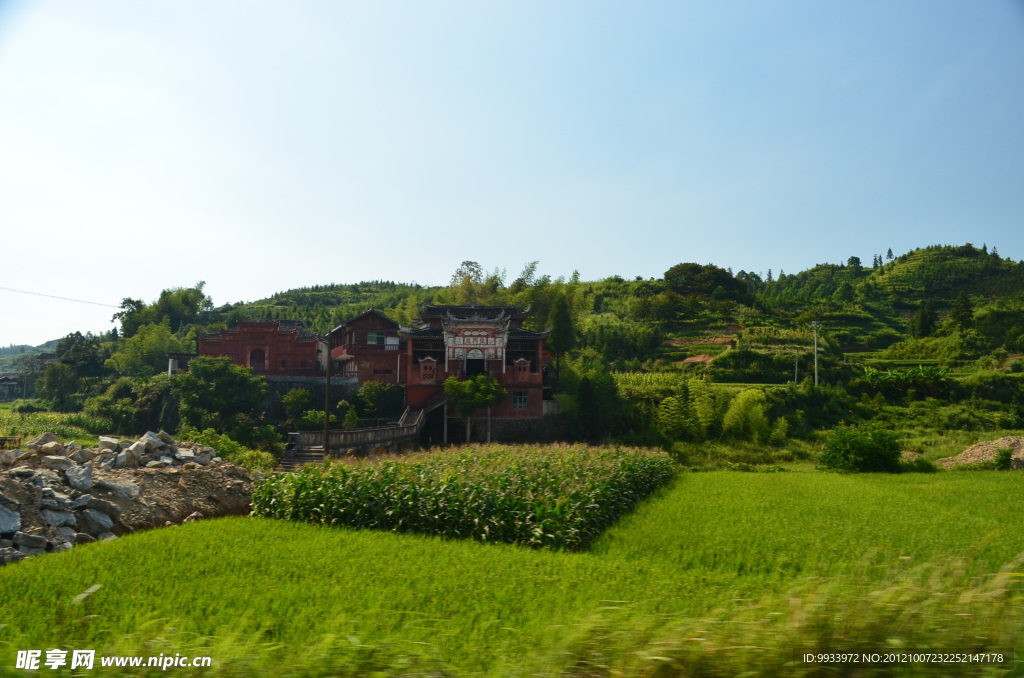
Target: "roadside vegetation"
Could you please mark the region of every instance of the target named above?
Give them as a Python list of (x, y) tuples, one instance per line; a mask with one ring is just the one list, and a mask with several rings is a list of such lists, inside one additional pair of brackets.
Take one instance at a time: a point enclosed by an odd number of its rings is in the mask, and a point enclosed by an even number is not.
[[(684, 473), (610, 528), (584, 554), (253, 518), (222, 519), (141, 533), (0, 569), (0, 592), (5, 624), (0, 630), (0, 652), (8, 657), (21, 648), (93, 648), (104, 654), (181, 654), (213, 656), (215, 666), (195, 672), (206, 676), (525, 675), (733, 676), (751, 670), (766, 676), (851, 675), (851, 667), (809, 665), (799, 660), (803, 652), (965, 651), (1024, 655), (1023, 566), (1018, 556), (1024, 516), (1019, 510), (1019, 477), (999, 472), (920, 474), (826, 474), (808, 471), (778, 474)], [(1005, 661), (997, 665), (957, 664), (955, 675), (1014, 675), (1021, 665)], [(869, 675), (949, 675), (949, 667), (906, 666)]]
[[(928, 246), (897, 256), (890, 251), (873, 255), (870, 265), (856, 256), (793, 274), (728, 270), (711, 264), (679, 263), (656, 279), (610, 277), (598, 282), (539, 274), (537, 262), (529, 262), (514, 279), (503, 270), (486, 271), (478, 262), (463, 262), (446, 286), (428, 287), (380, 281), (310, 287), (282, 292), (256, 302), (215, 305), (202, 284), (165, 290), (154, 302), (125, 298), (114, 317), (120, 328), (102, 337), (76, 332), (41, 348), (10, 347), (3, 352), (21, 380), (22, 407), (83, 415), (110, 424), (103, 432), (134, 436), (148, 430), (212, 430), (247, 448), (277, 454), (286, 431), (323, 427), (323, 406), (303, 387), (269, 397), (264, 379), (223, 360), (195, 359), (189, 374), (166, 375), (167, 353), (194, 353), (197, 337), (249, 318), (300, 320), (321, 334), (372, 306), (401, 323), (412, 323), (421, 304), (512, 304), (531, 309), (525, 327), (551, 330), (545, 347), (552, 353), (545, 380), (559, 408), (558, 439), (659, 447), (671, 451), (716, 445), (761, 446), (764, 464), (802, 456), (836, 426), (875, 423), (900, 434), (900, 445), (919, 448), (952, 431), (987, 432), (1024, 429), (1024, 264), (1001, 257), (993, 246)], [(358, 427), (397, 419), (402, 409), (400, 390), (371, 381), (328, 409), (333, 427)], [(17, 420), (0, 434), (27, 432), (32, 422)]]
[[(559, 409), (552, 422), (561, 445), (483, 446), (404, 459), (340, 463), (267, 478), (254, 497), (261, 518), (221, 520), (157, 530), (7, 566), (0, 571), (0, 653), (51, 647), (94, 648), (108, 654), (209, 654), (216, 662), (203, 676), (517, 675), (632, 676), (1020, 675), (1024, 670), (1020, 482), (1008, 449), (957, 474), (935, 464), (977, 442), (1024, 433), (1024, 264), (969, 244), (874, 255), (870, 266), (856, 257), (793, 274), (738, 271), (682, 262), (655, 278), (589, 280), (542, 275), (531, 261), (515, 279), (467, 260), (442, 288), (378, 281), (295, 289), (254, 302), (214, 305), (202, 285), (166, 290), (155, 301), (124, 299), (110, 335), (72, 334), (42, 347), (9, 347), (0, 357), (19, 376), (22, 400), (0, 406), (0, 436), (50, 432), (88, 446), (100, 435), (132, 436), (159, 429), (206, 445), (253, 470), (272, 470), (289, 430), (368, 426), (398, 418), (403, 394), (394, 385), (371, 381), (324, 410), (302, 387), (270, 398), (265, 379), (224, 359), (194, 358), (189, 372), (167, 376), (167, 353), (194, 353), (197, 337), (249, 318), (299, 320), (321, 334), (372, 306), (407, 325), (423, 304), (514, 304), (529, 309), (528, 329), (549, 329), (546, 385)], [(992, 665), (864, 667), (808, 665), (801, 654), (840, 650), (849, 652), (940, 651), (1000, 653), (1017, 659)], [(502, 395), (460, 384), (449, 392), (467, 423), (479, 404)]]

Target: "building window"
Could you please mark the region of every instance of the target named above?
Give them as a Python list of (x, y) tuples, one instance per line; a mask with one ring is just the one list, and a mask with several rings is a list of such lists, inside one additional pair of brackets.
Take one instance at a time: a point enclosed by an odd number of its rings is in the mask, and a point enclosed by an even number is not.
[(527, 409), (528, 396), (528, 392), (524, 391), (513, 391), (513, 408), (517, 410), (523, 410)]
[(434, 360), (430, 358), (426, 358), (420, 362), (420, 383), (431, 384), (435, 382), (435, 372), (436, 364)]
[(287, 368), (287, 361), (286, 359), (282, 359), (280, 362), (281, 369), (282, 368)]
[(381, 345), (385, 344), (386, 338), (386, 333), (382, 331), (367, 331), (367, 345)]

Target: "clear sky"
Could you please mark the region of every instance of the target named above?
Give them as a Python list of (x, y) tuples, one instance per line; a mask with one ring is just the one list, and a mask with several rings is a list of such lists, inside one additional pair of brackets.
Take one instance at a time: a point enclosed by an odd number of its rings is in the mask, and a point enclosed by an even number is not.
[(1024, 4), (1019, 0), (750, 1), (582, 2), (209, 1), (0, 1), (0, 288), (0, 344), (39, 343), (76, 331), (106, 331), (114, 309), (7, 291), (15, 289), (118, 306), (124, 296), (153, 301), (162, 289), (205, 281), (215, 304), (253, 300), (293, 287), (376, 279), (444, 285), (463, 259), (508, 271), (509, 281), (532, 259), (549, 275), (659, 277), (675, 263), (691, 261), (760, 272), (796, 272), (814, 265), (935, 244), (985, 243), (1011, 258), (1024, 259)]

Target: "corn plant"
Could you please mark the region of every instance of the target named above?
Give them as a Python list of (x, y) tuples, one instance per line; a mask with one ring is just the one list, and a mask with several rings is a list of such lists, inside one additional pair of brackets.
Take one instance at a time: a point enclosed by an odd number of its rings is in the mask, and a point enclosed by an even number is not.
[(253, 504), (256, 515), (310, 523), (428, 534), (569, 550), (583, 550), (614, 520), (674, 475), (672, 460), (662, 453), (619, 448), (525, 447), (486, 446), (465, 448), (458, 452), (362, 464), (338, 463), (306, 467), (293, 474), (281, 474), (265, 479), (254, 491)]

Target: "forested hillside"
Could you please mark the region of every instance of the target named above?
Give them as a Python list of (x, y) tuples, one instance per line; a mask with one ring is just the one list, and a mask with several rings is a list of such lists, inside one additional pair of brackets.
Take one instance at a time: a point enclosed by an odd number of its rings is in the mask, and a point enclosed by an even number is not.
[[(217, 306), (202, 285), (166, 290), (155, 301), (125, 299), (116, 315), (121, 330), (105, 337), (73, 333), (56, 343), (56, 361), (44, 365), (22, 355), (15, 368), (41, 400), (26, 406), (84, 412), (129, 429), (193, 426), (244, 437), (252, 444), (273, 439), (290, 426), (317, 426), (302, 393), (278, 407), (278, 420), (260, 422), (242, 408), (229, 413), (190, 409), (186, 385), (165, 376), (167, 353), (195, 353), (197, 336), (252, 318), (299, 320), (320, 335), (371, 307), (408, 326), (424, 304), (516, 305), (531, 308), (526, 327), (553, 329), (546, 345), (553, 358), (545, 377), (547, 396), (560, 403), (563, 436), (591, 440), (624, 440), (647, 444), (725, 440), (784, 443), (845, 422), (904, 417), (949, 429), (1021, 427), (1024, 396), (1024, 263), (1002, 258), (994, 248), (967, 246), (932, 246), (897, 255), (879, 253), (868, 266), (855, 257), (792, 274), (734, 273), (711, 264), (681, 262), (658, 278), (582, 281), (577, 274), (555, 277), (538, 273), (539, 264), (531, 261), (514, 277), (467, 260), (454, 272), (448, 285), (435, 287), (384, 281), (324, 285), (280, 292), (264, 300)], [(377, 405), (357, 399), (337, 405), (337, 420), (368, 415)], [(211, 381), (237, 379), (225, 372)], [(970, 409), (957, 403), (971, 398)]]

